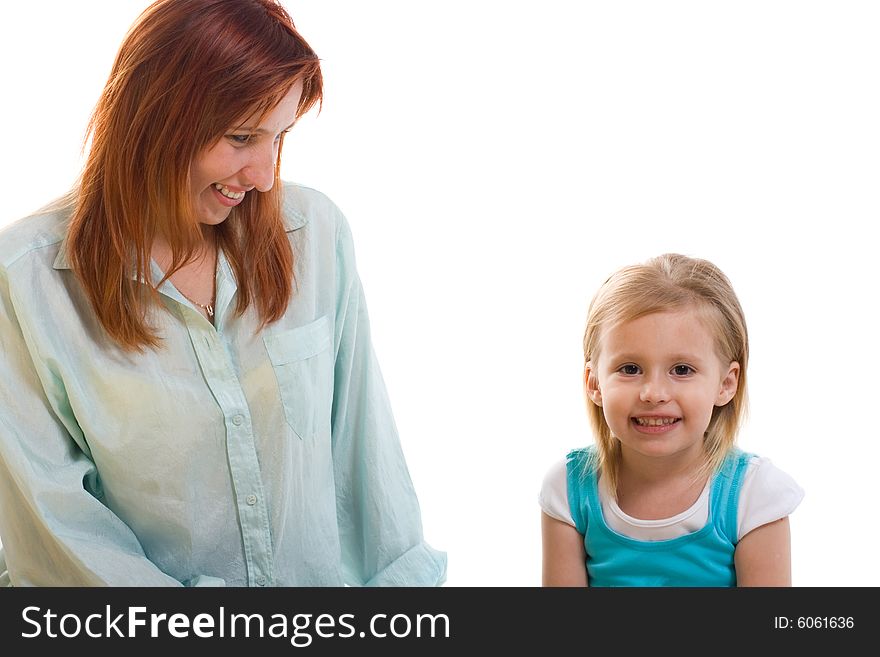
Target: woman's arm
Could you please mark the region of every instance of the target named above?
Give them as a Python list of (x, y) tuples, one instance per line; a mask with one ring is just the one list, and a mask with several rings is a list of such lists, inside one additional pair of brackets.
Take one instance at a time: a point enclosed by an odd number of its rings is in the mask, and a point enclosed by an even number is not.
[(424, 541), (419, 505), (403, 455), (384, 382), (371, 345), (369, 321), (363, 291), (355, 269), (353, 245), (347, 224), (340, 214), (337, 241), (337, 269), (339, 276), (336, 307), (334, 390), (332, 414), (332, 444), (339, 530), (346, 582), (353, 585), (382, 586), (435, 586), (444, 582), (446, 574), (446, 553), (435, 550)]
[(583, 587), (588, 586), (584, 537), (572, 526), (541, 512), (542, 540), (542, 585), (546, 587)]
[(791, 561), (790, 528), (788, 516), (778, 520), (763, 525), (751, 531), (739, 541), (735, 553), (735, 567), (738, 586), (749, 587), (791, 587)]
[(126, 585), (179, 586), (179, 582), (159, 570), (146, 556), (134, 532), (101, 502), (100, 477), (64, 392), (64, 385), (39, 356), (32, 353), (16, 312), (15, 296), (6, 271), (0, 266), (0, 445), (0, 531), (11, 583), (15, 585), (72, 586)]

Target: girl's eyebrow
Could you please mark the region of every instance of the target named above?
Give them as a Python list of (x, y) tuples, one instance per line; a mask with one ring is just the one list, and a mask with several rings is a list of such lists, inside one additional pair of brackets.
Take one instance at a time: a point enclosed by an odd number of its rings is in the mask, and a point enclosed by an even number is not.
[[(644, 360), (645, 358), (644, 354), (640, 354), (633, 352), (618, 352), (620, 353), (609, 352), (608, 357), (614, 361), (635, 361)], [(676, 362), (698, 362), (702, 359), (695, 354), (677, 353), (670, 356), (664, 356), (665, 359)]]

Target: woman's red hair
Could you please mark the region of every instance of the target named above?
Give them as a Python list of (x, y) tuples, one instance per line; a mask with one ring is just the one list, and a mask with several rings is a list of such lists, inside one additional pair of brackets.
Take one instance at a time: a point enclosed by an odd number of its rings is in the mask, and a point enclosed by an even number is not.
[[(270, 111), (298, 80), (303, 86), (297, 119), (322, 99), (322, 79), (319, 58), (296, 30), (287, 11), (276, 0), (157, 0), (139, 17), (122, 43), (109, 78), (88, 125), (91, 145), (77, 192), (67, 240), (68, 258), (106, 332), (125, 349), (138, 350), (161, 343), (155, 329), (147, 323), (148, 311), (158, 298), (150, 272), (152, 242), (159, 236), (171, 246), (173, 261), (166, 278), (193, 259), (203, 235), (192, 205), (189, 169), (195, 156), (221, 139), (243, 116)], [(281, 218), (281, 186), (276, 162), (275, 184), (269, 193), (249, 193), (224, 222), (215, 227), (218, 246), (223, 249), (238, 281), (237, 313), (242, 314), (252, 302), (264, 326), (282, 317), (293, 290), (293, 257)]]

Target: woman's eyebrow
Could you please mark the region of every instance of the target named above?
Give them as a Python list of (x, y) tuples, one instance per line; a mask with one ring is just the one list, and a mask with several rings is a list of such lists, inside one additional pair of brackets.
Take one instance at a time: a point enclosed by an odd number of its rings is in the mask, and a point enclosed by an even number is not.
[[(249, 132), (253, 134), (268, 134), (271, 132), (263, 128), (257, 128), (246, 126), (237, 127), (236, 130), (245, 131)], [(284, 131), (290, 130), (295, 124), (295, 120), (293, 124), (292, 122)]]

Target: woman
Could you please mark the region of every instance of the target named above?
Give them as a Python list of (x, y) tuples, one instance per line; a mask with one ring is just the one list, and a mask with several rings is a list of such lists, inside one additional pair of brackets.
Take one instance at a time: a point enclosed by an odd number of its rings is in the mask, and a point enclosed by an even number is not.
[(368, 320), (347, 223), (337, 208), (320, 193), (278, 180), (283, 135), (322, 98), (320, 62), (275, 0), (158, 0), (140, 16), (124, 41), (90, 124), (91, 146), (81, 180), (67, 199), (6, 229), (0, 237), (0, 534), (12, 585), (229, 585), (233, 586), (436, 585), (445, 580), (446, 557), (423, 542), (418, 504), (399, 444), (384, 385), (371, 346)]

